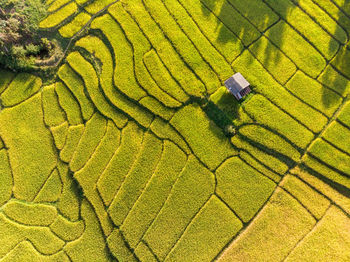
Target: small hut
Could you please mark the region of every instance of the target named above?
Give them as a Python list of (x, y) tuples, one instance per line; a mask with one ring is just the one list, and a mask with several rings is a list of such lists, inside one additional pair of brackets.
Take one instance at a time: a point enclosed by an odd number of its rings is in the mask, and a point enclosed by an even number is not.
[(235, 96), (237, 100), (240, 100), (241, 99), (249, 93), (251, 92), (250, 85), (250, 83), (240, 74), (242, 73), (237, 73), (225, 81), (225, 85), (228, 90)]

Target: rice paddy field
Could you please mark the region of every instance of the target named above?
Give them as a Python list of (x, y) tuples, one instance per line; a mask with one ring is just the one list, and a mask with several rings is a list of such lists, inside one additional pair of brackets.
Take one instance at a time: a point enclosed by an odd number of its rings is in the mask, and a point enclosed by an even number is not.
[[(42, 29), (57, 34), (68, 43), (54, 79), (48, 84), (34, 74), (0, 71), (0, 261), (93, 261), (180, 261), (191, 262), (200, 261), (350, 261), (350, 1), (343, 0), (52, 0), (47, 0), (49, 15), (39, 24)], [(238, 71), (251, 83), (252, 92), (239, 103), (224, 87), (224, 81)], [(228, 124), (235, 127), (235, 134), (230, 137), (224, 131)]]

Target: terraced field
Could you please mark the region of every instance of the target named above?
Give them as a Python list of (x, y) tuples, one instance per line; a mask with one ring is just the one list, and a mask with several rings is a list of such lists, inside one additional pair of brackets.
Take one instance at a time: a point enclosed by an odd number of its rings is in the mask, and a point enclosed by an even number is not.
[[(52, 85), (43, 85), (42, 80), (34, 75), (0, 71), (0, 261), (256, 261), (350, 261), (350, 45), (350, 1), (344, 0), (47, 0), (50, 15), (39, 25), (44, 29), (58, 33), (69, 42)], [(223, 88), (223, 82), (235, 72), (241, 72), (252, 85), (252, 93), (240, 104)], [(227, 138), (223, 131), (229, 123), (236, 127), (236, 135)]]

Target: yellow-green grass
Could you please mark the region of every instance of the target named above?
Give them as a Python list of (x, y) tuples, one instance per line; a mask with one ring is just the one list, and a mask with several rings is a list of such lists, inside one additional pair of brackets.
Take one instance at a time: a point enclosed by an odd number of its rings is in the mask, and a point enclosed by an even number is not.
[[(80, 73), (83, 78), (87, 92), (89, 93), (90, 98), (98, 110), (107, 117), (113, 120), (116, 125), (120, 128), (126, 124), (127, 120), (126, 116), (117, 110), (108, 100), (104, 95), (103, 90), (111, 90), (113, 86), (113, 63), (111, 55), (108, 49), (103, 42), (99, 38), (92, 36), (88, 36), (77, 40), (76, 45), (84, 48), (91, 53), (102, 62), (101, 72), (98, 79), (95, 71), (92, 71), (92, 66), (85, 63), (87, 63), (79, 53), (72, 53), (67, 58), (69, 63), (76, 71)], [(86, 64), (85, 70), (80, 70), (80, 63)], [(85, 72), (86, 68), (88, 68), (90, 72)], [(99, 86), (100, 83), (101, 89)]]
[(128, 247), (126, 243), (120, 230), (116, 229), (110, 234), (110, 235), (107, 240), (108, 246), (110, 251), (113, 255), (114, 257), (118, 259), (118, 261), (127, 261), (134, 262), (138, 261), (134, 256), (130, 249)]
[(315, 227), (314, 230), (307, 235), (288, 256), (285, 261), (318, 261), (322, 260), (327, 261), (346, 261), (350, 260), (350, 221), (348, 216), (338, 208), (333, 205)]
[(6, 256), (2, 258), (2, 262), (22, 262), (20, 261), (34, 262), (38, 261), (45, 262), (52, 262), (56, 261), (69, 262), (69, 258), (65, 253), (61, 251), (53, 255), (43, 255), (39, 252), (37, 250), (30, 241), (24, 240), (13, 248)]
[[(143, 58), (143, 61), (148, 71), (159, 87), (165, 94), (163, 99), (159, 99), (161, 101), (166, 105), (173, 107), (177, 107), (182, 104), (179, 102), (184, 102), (189, 99), (186, 94), (182, 89), (175, 81), (169, 73), (157, 54), (153, 48), (152, 50), (146, 53)], [(165, 103), (168, 99), (169, 103)]]
[(59, 29), (59, 32), (62, 37), (66, 38), (70, 38), (77, 34), (89, 21), (91, 18), (92, 17), (84, 12), (80, 12), (77, 16), (75, 16), (73, 20)]
[(162, 142), (153, 135), (149, 133), (146, 133), (138, 156), (135, 162), (121, 185), (110, 206), (108, 212), (115, 225), (120, 226), (138, 198), (141, 194), (147, 183), (153, 174), (156, 168), (162, 154), (163, 145)]
[(54, 0), (52, 4), (51, 3), (47, 10), (47, 11), (51, 13), (62, 7), (72, 1), (70, 0)]
[[(264, 125), (274, 130), (278, 133), (286, 138), (295, 145), (300, 148), (304, 148), (310, 143), (314, 136), (311, 132), (301, 125), (290, 116), (286, 114), (281, 110), (270, 102), (267, 99), (260, 95), (256, 95), (244, 105), (245, 109), (250, 116), (255, 119), (257, 123)], [(289, 131), (293, 130), (293, 132)]]
[(57, 211), (53, 206), (41, 204), (32, 204), (20, 202), (21, 201), (12, 200), (2, 207), (3, 212), (6, 216), (14, 221), (18, 222), (18, 223), (30, 226), (48, 226), (53, 223), (57, 215)]
[(79, 125), (71, 126), (69, 127), (67, 136), (66, 141), (59, 155), (61, 160), (67, 163), (69, 163), (70, 162), (73, 155), (80, 140), (82, 135), (83, 135), (85, 127), (82, 123)]
[(166, 257), (165, 261), (178, 261), (185, 257), (190, 261), (212, 261), (222, 249), (242, 227), (242, 223), (217, 197), (213, 196), (203, 207), (193, 220), (167, 257)]
[(339, 43), (333, 38), (322, 28), (315, 22), (296, 5), (292, 1), (288, 0), (282, 0), (277, 2), (272, 0), (267, 0), (266, 3), (270, 6), (284, 19), (304, 36), (317, 48), (319, 52), (320, 52), (329, 60), (335, 55), (339, 47)]
[(180, 27), (195, 46), (203, 57), (206, 62), (211, 66), (218, 76), (221, 81), (225, 80), (233, 74), (232, 69), (229, 64), (216, 48), (204, 34), (201, 31), (193, 20), (188, 14), (181, 4), (176, 0), (165, 0), (164, 4), (168, 11), (169, 11)]
[(57, 126), (61, 124), (65, 121), (65, 114), (61, 107), (60, 107), (57, 94), (55, 92), (55, 86), (54, 84), (49, 86), (44, 87), (41, 94), (42, 96), (42, 103), (44, 115), (44, 121), (46, 125), (51, 126)]
[[(277, 106), (295, 118), (314, 132), (320, 132), (327, 122), (327, 118), (319, 112), (318, 112), (293, 95), (287, 90), (275, 81), (273, 78), (265, 69), (254, 57), (249, 51), (245, 51), (233, 64), (234, 69), (242, 73), (253, 86), (253, 90), (267, 98)], [(253, 70), (254, 74), (251, 73)]]
[[(30, 242), (38, 252), (45, 256), (52, 255), (61, 251), (65, 244), (65, 242), (58, 237), (52, 233), (48, 227), (36, 227), (23, 225), (15, 222), (7, 217), (2, 213), (0, 215), (0, 241), (1, 247), (0, 252), (0, 256), (3, 257), (12, 250), (15, 246), (21, 242), (26, 240)], [(30, 252), (28, 255), (30, 259)]]
[(176, 180), (186, 163), (187, 156), (176, 146), (172, 142), (165, 141), (163, 153), (160, 161), (155, 172), (126, 218), (123, 224), (120, 228), (128, 243), (132, 248), (136, 248), (137, 244), (140, 242), (142, 237), (163, 206)]
[(82, 258), (87, 258), (92, 261), (100, 261), (102, 262), (111, 260), (104, 236), (99, 223), (91, 205), (85, 200), (83, 200), (81, 206), (81, 215), (84, 221), (85, 228), (84, 232), (80, 238), (67, 244), (65, 247), (65, 252), (69, 255), (70, 259), (74, 261), (79, 260)]
[(217, 195), (221, 197), (235, 212), (241, 219), (245, 223), (251, 219), (264, 204), (272, 193), (276, 185), (275, 183), (246, 164), (240, 159), (237, 157), (233, 157), (224, 162), (216, 171), (217, 182), (216, 191)]
[(0, 94), (6, 89), (8, 85), (12, 80), (15, 76), (14, 74), (9, 71), (5, 70), (0, 70), (0, 76), (1, 74), (0, 83)]
[(58, 71), (58, 75), (60, 79), (64, 82), (66, 86), (74, 96), (76, 101), (78, 101), (78, 102), (80, 106), (83, 119), (86, 120), (90, 119), (94, 112), (94, 108), (92, 103), (88, 98), (85, 93), (85, 89), (84, 84), (77, 74), (66, 64), (64, 64)]
[[(151, 45), (144, 34), (140, 31), (138, 26), (136, 23), (121, 5), (117, 4), (109, 9), (110, 14), (120, 23), (126, 36), (133, 46), (135, 69), (135, 76), (140, 84), (149, 94), (156, 98), (165, 98), (165, 102), (170, 99), (166, 97), (166, 93), (180, 102), (185, 102), (189, 98), (182, 88), (171, 82), (174, 81), (167, 69), (159, 57), (156, 57), (153, 62), (158, 64), (149, 63), (146, 69), (144, 57), (151, 49)], [(161, 81), (162, 77), (166, 78), (165, 83)], [(170, 101), (173, 105), (175, 101)], [(163, 103), (165, 103), (161, 100), (159, 101)]]
[(311, 106), (317, 109), (325, 114), (329, 117), (331, 117), (335, 111), (340, 105), (342, 101), (341, 97), (333, 91), (323, 86), (319, 83), (306, 75), (299, 70), (288, 83), (286, 86), (290, 91), (306, 103)]
[(60, 150), (64, 147), (66, 140), (66, 139), (68, 132), (68, 122), (64, 121), (61, 125), (55, 126), (50, 128), (51, 133), (54, 140), (55, 146)]
[(272, 131), (263, 127), (252, 124), (253, 125), (245, 125), (239, 128), (238, 131), (240, 138), (251, 144), (256, 147), (260, 148), (263, 151), (270, 153), (290, 165), (298, 161), (301, 156), (300, 152), (290, 143)]
[(260, 149), (247, 141), (247, 140), (238, 135), (235, 135), (231, 140), (232, 144), (237, 147), (240, 151), (243, 150), (247, 152), (254, 158), (269, 169), (276, 174), (270, 174), (269, 177), (276, 181), (280, 179), (280, 175), (284, 174), (288, 169), (289, 168), (287, 164), (283, 161), (277, 158), (277, 155), (275, 155), (270, 152), (265, 152), (261, 147)]
[[(188, 94), (195, 96), (202, 96), (205, 89), (203, 84), (196, 76), (193, 72), (176, 51), (176, 50), (166, 38), (164, 34), (159, 27), (151, 17), (144, 7), (141, 1), (129, 1), (124, 8), (128, 11), (134, 16), (135, 20), (143, 31), (147, 36), (149, 40), (152, 45), (156, 49), (157, 53), (171, 73), (184, 89)], [(110, 8), (110, 13), (114, 13), (117, 11), (113, 11), (114, 6)], [(194, 70), (196, 68), (191, 68)]]
[(318, 5), (320, 1), (319, 0), (316, 4), (311, 0), (307, 0), (299, 2), (295, 0), (292, 1), (296, 2), (299, 6), (299, 7), (307, 12), (307, 14), (311, 16), (311, 18), (315, 20), (319, 25), (323, 27), (325, 31), (331, 35), (337, 40), (344, 45), (347, 41), (347, 34), (345, 30), (341, 27), (338, 25), (337, 21), (331, 18), (332, 17), (328, 15), (328, 9), (324, 9), (327, 11), (322, 10)]
[(289, 79), (296, 71), (296, 67), (294, 63), (274, 45), (265, 36), (261, 36), (259, 40), (253, 43), (249, 48), (249, 49), (259, 61), (278, 82), (284, 85)]
[(300, 35), (296, 32), (293, 28), (283, 21), (280, 21), (268, 30), (265, 34), (268, 38), (273, 43), (285, 53), (299, 68), (312, 77), (316, 77), (322, 70), (326, 65), (326, 61), (319, 52)]
[(67, 19), (69, 17), (73, 15), (78, 11), (78, 7), (76, 3), (74, 2), (72, 2), (46, 17), (45, 19), (40, 22), (40, 27), (43, 28), (51, 28), (57, 26)]
[(91, 203), (98, 218), (105, 235), (109, 235), (112, 230), (111, 222), (107, 215), (104, 204), (96, 188), (96, 184), (100, 175), (103, 171), (113, 156), (120, 144), (120, 132), (113, 123), (112, 121), (109, 121), (107, 125), (107, 129), (106, 133), (99, 144), (94, 153), (89, 160), (85, 166), (80, 170), (74, 174), (74, 178), (78, 182), (82, 189), (84, 194), (89, 201)]
[(201, 3), (204, 5), (203, 8), (208, 8), (223, 24), (225, 26), (238, 37), (242, 41), (245, 46), (247, 46), (259, 37), (260, 37), (260, 32), (245, 18), (225, 0), (218, 0), (214, 2), (210, 0), (201, 0)]
[(220, 110), (220, 115), (222, 115), (222, 112), (225, 113), (225, 116), (232, 121), (236, 119), (238, 115), (239, 105), (239, 104), (234, 96), (228, 91), (226, 87), (222, 86), (214, 93), (210, 96), (210, 101), (214, 103)]
[(71, 221), (78, 221), (80, 217), (80, 204), (79, 194), (76, 183), (72, 180), (72, 176), (69, 172), (68, 166), (59, 160), (57, 167), (59, 171), (60, 176), (63, 186), (61, 194), (59, 200), (57, 204), (57, 208), (59, 211), (59, 213)]
[(183, 171), (173, 187), (167, 200), (161, 210), (152, 224), (148, 229), (143, 238), (156, 255), (158, 259), (163, 260), (181, 236), (187, 226), (214, 192), (215, 184), (215, 179), (213, 174), (207, 169), (203, 167), (195, 157), (191, 157), (188, 161)]
[(140, 242), (140, 243), (137, 247), (134, 252), (136, 257), (141, 261), (156, 262), (157, 262), (157, 260), (152, 253), (152, 252), (144, 242)]
[(257, 159), (252, 155), (246, 151), (240, 151), (239, 157), (246, 163), (253, 168), (259, 172), (267, 177), (268, 177), (273, 181), (278, 182), (281, 180), (281, 176), (277, 173), (275, 171), (271, 170)]
[(336, 20), (339, 25), (339, 26), (343, 26), (341, 27), (348, 32), (349, 32), (350, 24), (350, 19), (347, 15), (347, 14), (340, 10), (344, 4), (344, 0), (338, 7), (337, 5), (334, 1), (322, 0), (318, 0), (317, 3), (320, 7), (327, 11), (327, 12), (332, 18)]
[(336, 68), (342, 73), (349, 79), (350, 77), (350, 64), (349, 60), (350, 56), (349, 46), (344, 46), (332, 61), (332, 65)]
[(29, 201), (33, 199), (38, 192), (42, 185), (48, 177), (56, 164), (56, 156), (53, 143), (50, 132), (45, 128), (43, 120), (43, 114), (41, 104), (41, 96), (38, 94), (15, 107), (7, 109), (1, 111), (0, 120), (0, 136), (8, 148), (8, 155), (11, 162), (11, 166), (14, 182), (13, 193), (16, 198)]
[(1, 206), (7, 202), (11, 197), (12, 193), (13, 180), (11, 168), (6, 150), (2, 149), (1, 151), (0, 149), (0, 175), (1, 173), (0, 180), (0, 206)]
[(338, 116), (338, 120), (345, 124), (346, 125), (348, 126), (346, 127), (350, 127), (350, 102), (346, 102), (346, 103)]
[(47, 180), (46, 180), (44, 184), (36, 196), (34, 200), (34, 202), (56, 202), (59, 198), (61, 194), (62, 190), (62, 185), (59, 173), (57, 169), (54, 169)]
[(328, 65), (322, 73), (318, 78), (319, 81), (324, 85), (330, 88), (339, 94), (344, 96), (348, 94), (350, 89), (350, 81), (340, 74), (334, 69), (332, 65)]
[(133, 51), (132, 46), (128, 43), (127, 39), (118, 23), (116, 23), (110, 15), (106, 15), (94, 20), (92, 24), (92, 28), (101, 30), (102, 32), (108, 40), (109, 43), (113, 49), (114, 53), (115, 68), (114, 73), (114, 83), (116, 87), (123, 93), (132, 99), (137, 101), (146, 95), (146, 93), (139, 84), (138, 84), (134, 74), (134, 70)]
[(334, 2), (342, 11), (348, 15), (350, 15), (350, 4), (345, 0), (334, 0)]
[(175, 112), (174, 109), (169, 108), (164, 106), (163, 104), (153, 97), (148, 96), (143, 98), (139, 101), (140, 104), (152, 112), (154, 115), (164, 119), (165, 120), (170, 120), (172, 116), (173, 116)]
[(326, 181), (320, 179), (313, 175), (312, 175), (305, 170), (298, 168), (291, 170), (291, 173), (299, 178), (309, 185), (312, 185), (315, 191), (319, 192), (322, 194), (331, 201), (335, 203), (340, 207), (346, 212), (349, 213), (350, 211), (350, 199), (338, 191), (329, 184), (326, 183)]
[(323, 138), (328, 141), (330, 142), (338, 148), (344, 151), (349, 154), (350, 154), (350, 143), (347, 143), (348, 138), (349, 140), (350, 134), (350, 129), (346, 127), (343, 127), (345, 126), (338, 123), (340, 122), (333, 122), (326, 130), (323, 134)]
[[(152, 115), (124, 96), (112, 85), (101, 86), (107, 88), (103, 90), (105, 94), (112, 103), (116, 107), (130, 116), (143, 126), (148, 127), (152, 119)], [(79, 52), (75, 52), (70, 54), (70, 55), (67, 59), (70, 65), (77, 73), (81, 75), (84, 80), (85, 85), (90, 95), (91, 91), (95, 95), (99, 92), (98, 87), (98, 79), (95, 71), (91, 64), (82, 57)], [(121, 116), (117, 115), (116, 121), (116, 125), (121, 126), (125, 125), (126, 120), (125, 116)], [(97, 102), (102, 102), (104, 107), (105, 101), (102, 97), (99, 97), (101, 101)], [(98, 96), (102, 96), (99, 93)], [(116, 110), (115, 108), (110, 110)], [(110, 112), (107, 112), (108, 115)]]
[[(340, 173), (331, 166), (329, 167), (327, 166), (327, 162), (325, 166), (325, 162), (321, 163), (311, 155), (308, 155), (303, 158), (303, 165), (304, 165), (308, 168), (310, 168), (313, 172), (317, 172), (317, 174), (329, 181), (334, 184), (338, 184), (348, 188), (350, 188), (350, 181), (349, 177), (342, 175), (344, 174), (338, 174)], [(339, 155), (337, 160), (336, 158), (333, 162), (339, 162), (344, 166), (345, 165), (347, 165), (347, 163), (341, 163), (343, 159), (339, 159)], [(327, 161), (329, 159), (320, 159), (323, 161)], [(328, 152), (330, 154), (334, 153), (332, 152)], [(327, 152), (322, 152), (323, 153), (327, 154)], [(336, 149), (331, 149), (334, 150)]]
[(198, 0), (192, 1), (182, 0), (178, 0), (195, 22), (201, 31), (217, 49), (226, 59), (227, 61), (232, 62), (240, 53), (244, 48), (242, 43), (236, 35), (232, 32), (214, 15), (207, 9), (203, 8), (203, 4)]
[(108, 164), (98, 180), (97, 187), (105, 204), (105, 205), (109, 206), (115, 195), (119, 189), (130, 169), (136, 159), (138, 153), (140, 149), (144, 134), (141, 128), (137, 126), (137, 124), (133, 122), (129, 122), (127, 126), (123, 130), (121, 136), (121, 142), (120, 146), (113, 156), (111, 160)]
[(41, 79), (30, 74), (26, 73), (21, 73), (16, 76), (9, 85), (6, 89), (0, 96), (1, 104), (5, 107), (9, 107), (14, 106), (24, 101), (38, 92), (42, 84)]
[(80, 238), (84, 232), (85, 228), (84, 222), (81, 220), (74, 222), (72, 222), (68, 220), (64, 217), (60, 215), (58, 215), (55, 221), (50, 225), (50, 229), (58, 236), (65, 241), (73, 241)]
[(102, 10), (109, 5), (114, 2), (116, 1), (114, 0), (95, 0), (90, 4), (85, 7), (84, 7), (86, 11), (90, 13), (91, 14), (95, 14), (100, 11)]
[(176, 113), (170, 122), (182, 135), (196, 155), (212, 170), (216, 168), (221, 163), (230, 156), (236, 155), (237, 153), (231, 145), (221, 129), (208, 119), (206, 115), (197, 104), (192, 104), (183, 108)]
[(93, 116), (85, 125), (84, 133), (82, 135), (70, 162), (69, 166), (71, 171), (75, 172), (83, 167), (93, 153), (95, 149), (100, 142), (105, 133), (107, 122), (99, 113), (95, 113)]
[(324, 214), (330, 205), (330, 201), (301, 180), (295, 176), (291, 175), (287, 175), (279, 185), (286, 190), (306, 207), (317, 219), (321, 219)]
[(151, 131), (157, 136), (162, 139), (170, 140), (171, 141), (182, 149), (186, 154), (190, 154), (190, 149), (187, 143), (186, 142), (176, 130), (168, 123), (157, 117), (158, 118), (155, 118), (150, 127)]
[(55, 90), (58, 97), (59, 104), (60, 106), (64, 111), (69, 124), (72, 125), (78, 125), (83, 123), (82, 115), (80, 106), (79, 105), (70, 91), (62, 82), (58, 82), (54, 85), (56, 85)]
[(240, 0), (228, 0), (228, 2), (234, 6), (243, 16), (247, 18), (247, 20), (253, 24), (260, 31), (264, 31), (279, 19), (278, 15), (277, 15), (263, 2), (259, 0), (242, 1)]
[[(156, 52), (152, 49), (152, 50), (145, 54), (143, 58), (143, 61), (149, 73), (152, 75), (153, 79), (156, 79), (156, 75), (163, 73), (162, 72), (162, 71), (158, 72), (158, 65), (162, 65)], [(163, 92), (164, 88), (162, 89), (158, 86), (157, 85), (157, 89), (152, 90), (149, 88), (147, 89), (148, 93), (157, 99), (165, 105), (165, 106), (173, 108), (179, 107), (182, 104), (164, 91)], [(160, 69), (166, 69), (164, 68), (160, 67)], [(169, 88), (169, 86), (166, 87)]]
[(207, 89), (208, 93), (213, 93), (217, 88), (220, 85), (219, 80), (216, 74), (209, 65), (203, 58), (198, 50), (183, 31), (179, 27), (175, 20), (172, 17), (163, 4), (161, 0), (145, 0), (144, 3), (147, 9), (147, 10), (167, 37), (169, 42), (171, 43), (182, 58), (194, 72), (198, 77), (203, 82)]
[(284, 259), (294, 247), (313, 227), (316, 221), (302, 206), (298, 201), (281, 189), (277, 189), (263, 209), (256, 218), (236, 240), (231, 244), (228, 247), (219, 258), (218, 261), (222, 262), (227, 261), (280, 261)]
[[(350, 165), (348, 164), (350, 160), (350, 158), (349, 154), (346, 154), (335, 148), (331, 145), (322, 139), (317, 139), (313, 144), (309, 151), (312, 155), (318, 158), (329, 165), (329, 166), (333, 167), (342, 172), (348, 175), (350, 175)], [(349, 181), (350, 183), (350, 179), (348, 179)]]

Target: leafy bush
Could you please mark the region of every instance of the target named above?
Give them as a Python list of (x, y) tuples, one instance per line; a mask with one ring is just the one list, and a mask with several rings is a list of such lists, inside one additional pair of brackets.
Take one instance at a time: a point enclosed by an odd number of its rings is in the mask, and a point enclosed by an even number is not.
[(0, 0), (0, 66), (14, 70), (24, 70), (33, 69), (35, 66), (35, 58), (42, 58), (49, 55), (52, 53), (54, 45), (46, 39), (41, 39), (39, 36), (39, 22), (45, 17), (47, 12), (45, 4), (43, 0), (29, 0), (25, 1), (21, 0)]

